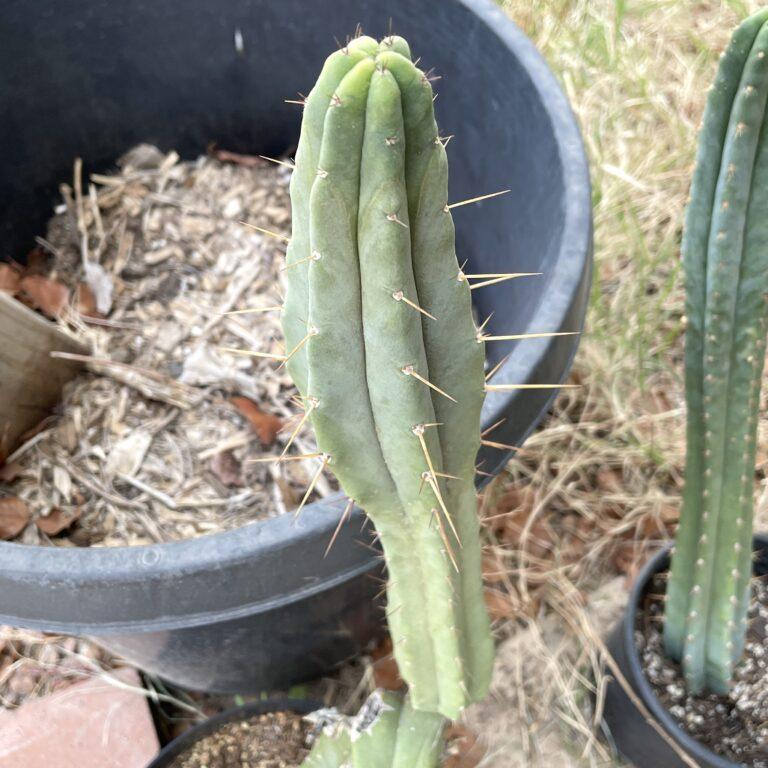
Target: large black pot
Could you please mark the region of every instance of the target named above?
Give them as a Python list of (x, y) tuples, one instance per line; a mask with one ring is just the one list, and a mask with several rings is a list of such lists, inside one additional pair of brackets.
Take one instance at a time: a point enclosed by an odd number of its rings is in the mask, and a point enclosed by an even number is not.
[(246, 721), (255, 716), (278, 712), (290, 712), (301, 715), (306, 715), (321, 708), (322, 703), (300, 699), (282, 699), (274, 698), (242, 705), (228, 710), (212, 717), (186, 731), (163, 748), (146, 768), (171, 768), (177, 758), (191, 750), (195, 744), (229, 723)]
[[(57, 0), (10, 0), (3, 5), (0, 29), (0, 255), (22, 257), (50, 214), (59, 182), (70, 177), (72, 158), (82, 156), (88, 172), (107, 169), (128, 147), (143, 140), (194, 158), (212, 141), (231, 150), (276, 156), (295, 144), (301, 112), (283, 100), (310, 88), (327, 53), (360, 23), (370, 34), (383, 35), (391, 27), (408, 38), (425, 66), (441, 73), (437, 110), (443, 133), (456, 135), (449, 147), (453, 201), (511, 187), (509, 196), (456, 210), (458, 252), (472, 272), (542, 271), (543, 277), (505, 282), (476, 292), (477, 311), (494, 334), (581, 329), (589, 293), (592, 231), (588, 170), (576, 122), (556, 80), (532, 45), (490, 0), (336, 0), (322, 4), (304, 0), (187, 0)], [(359, 511), (325, 560), (322, 556), (344, 503), (334, 500), (306, 508), (298, 524), (286, 516), (186, 542), (126, 549), (53, 549), (0, 544), (0, 623), (93, 636), (147, 670), (190, 688), (246, 692), (285, 685), (322, 673), (359, 650), (376, 632), (382, 617), (372, 606), (379, 564), (360, 531), (363, 519)], [(489, 366), (510, 355), (493, 379), (493, 383), (560, 383), (566, 376), (579, 339), (569, 336), (488, 345)], [(489, 394), (482, 414), (485, 427), (505, 419), (491, 437), (498, 442), (519, 445), (544, 413), (555, 392), (541, 389)], [(479, 458), (484, 472), (499, 471), (507, 453), (484, 448)], [(238, 53), (235, 35), (244, 42)]]
[[(634, 693), (641, 701), (649, 714), (678, 747), (701, 768), (739, 768), (740, 765), (717, 755), (687, 734), (657, 698), (644, 674), (635, 640), (635, 630), (639, 610), (650, 582), (655, 575), (669, 569), (671, 551), (664, 549), (658, 553), (644, 566), (633, 587), (624, 617), (612, 632), (607, 643), (608, 649)], [(620, 754), (639, 768), (690, 768), (669, 743), (648, 721), (644, 713), (634, 704), (625, 690), (616, 680), (611, 679), (606, 689), (604, 709), (604, 720), (611, 738)], [(753, 568), (755, 576), (764, 576), (768, 571), (768, 535), (756, 535), (754, 541), (755, 559)]]

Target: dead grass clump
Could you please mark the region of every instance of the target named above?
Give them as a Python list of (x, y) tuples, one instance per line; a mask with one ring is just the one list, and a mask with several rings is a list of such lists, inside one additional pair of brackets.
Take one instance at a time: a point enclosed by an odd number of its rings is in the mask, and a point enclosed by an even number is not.
[[(757, 8), (757, 2), (693, 3), (659, 0), (638, 4), (604, 0), (536, 0), (530, 3), (504, 3), (512, 17), (532, 38), (559, 76), (580, 120), (591, 163), (595, 207), (595, 279), (587, 325), (572, 377), (582, 388), (561, 393), (551, 418), (529, 439), (482, 502), (488, 539), (485, 562), (490, 604), (501, 642), (492, 696), (469, 717), (490, 746), (487, 766), (613, 765), (609, 752), (596, 737), (605, 675), (598, 640), (626, 600), (626, 587), (647, 555), (675, 534), (684, 465), (684, 399), (682, 386), (683, 298), (679, 252), (684, 207), (694, 160), (697, 127), (717, 59), (738, 19)], [(755, 481), (760, 487), (757, 515), (765, 521), (768, 499), (763, 452)], [(768, 438), (768, 419), (761, 419), (762, 442)]]

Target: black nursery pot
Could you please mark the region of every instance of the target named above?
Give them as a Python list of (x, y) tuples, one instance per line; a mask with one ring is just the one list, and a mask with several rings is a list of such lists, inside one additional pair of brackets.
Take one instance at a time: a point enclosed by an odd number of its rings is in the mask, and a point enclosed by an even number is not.
[[(655, 555), (643, 568), (633, 587), (625, 615), (610, 636), (607, 646), (630, 686), (656, 721), (679, 747), (702, 768), (737, 768), (741, 765), (721, 757), (699, 743), (684, 731), (657, 698), (644, 674), (635, 641), (635, 628), (639, 609), (651, 578), (669, 568), (670, 550), (665, 549)], [(612, 739), (620, 754), (639, 768), (689, 768), (665, 739), (648, 722), (631, 700), (622, 686), (612, 678), (605, 691), (604, 722), (608, 727)], [(756, 535), (754, 539), (755, 560), (753, 569), (756, 576), (764, 576), (768, 571), (768, 535)]]
[[(470, 272), (539, 271), (543, 276), (505, 282), (475, 291), (476, 309), (491, 334), (581, 330), (590, 286), (592, 230), (588, 169), (577, 125), (560, 87), (535, 48), (490, 0), (332, 0), (320, 6), (311, 0), (150, 1), (64, 0), (10, 0), (3, 7), (0, 29), (0, 257), (22, 259), (49, 218), (59, 182), (70, 178), (73, 158), (82, 156), (87, 172), (107, 170), (131, 145), (147, 141), (194, 158), (212, 142), (233, 151), (278, 156), (296, 146), (301, 110), (283, 101), (311, 88), (326, 55), (360, 23), (369, 34), (383, 36), (390, 28), (407, 37), (426, 69), (434, 67), (441, 77), (436, 105), (442, 133), (456, 135), (449, 147), (452, 201), (507, 188), (509, 195), (456, 210), (457, 251)], [(148, 671), (187, 688), (244, 693), (283, 687), (322, 674), (362, 649), (380, 630), (383, 614), (373, 605), (380, 565), (358, 510), (326, 558), (323, 554), (345, 504), (338, 498), (308, 506), (297, 523), (289, 516), (251, 524), (239, 530), (158, 546), (102, 549), (35, 548), (0, 542), (0, 623), (90, 636)], [(565, 379), (578, 343), (577, 335), (488, 344), (488, 366), (503, 361), (492, 383), (559, 383)], [(547, 409), (555, 389), (496, 391), (487, 396), (481, 420), (485, 428), (502, 420), (490, 437), (498, 443), (520, 445)], [(497, 473), (508, 453), (485, 446), (478, 459), (483, 473)]]
[(301, 715), (306, 715), (321, 708), (321, 703), (308, 700), (296, 699), (273, 698), (261, 701), (249, 703), (226, 711), (212, 717), (186, 731), (163, 748), (146, 768), (169, 768), (177, 758), (188, 752), (196, 743), (229, 723), (246, 721), (255, 716), (278, 712), (289, 712)]

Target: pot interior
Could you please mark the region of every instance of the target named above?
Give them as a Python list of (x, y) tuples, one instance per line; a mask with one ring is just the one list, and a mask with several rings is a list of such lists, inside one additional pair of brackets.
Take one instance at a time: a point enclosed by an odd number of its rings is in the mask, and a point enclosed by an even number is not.
[[(3, 11), (0, 48), (4, 85), (0, 101), (0, 257), (22, 260), (43, 230), (57, 196), (58, 184), (71, 178), (74, 157), (83, 158), (85, 173), (108, 170), (122, 153), (140, 141), (193, 158), (212, 144), (238, 152), (279, 156), (295, 148), (301, 116), (301, 106), (285, 103), (310, 90), (325, 57), (359, 26), (378, 38), (393, 30), (408, 37), (423, 69), (435, 68), (438, 118), (443, 135), (450, 135), (451, 200), (455, 201), (510, 188), (503, 198), (455, 210), (458, 258), (476, 272), (519, 271), (544, 272), (543, 276), (486, 288), (476, 296), (477, 312), (483, 318), (496, 308), (489, 330), (507, 333), (525, 331), (526, 320), (545, 299), (561, 244), (565, 193), (562, 162), (550, 116), (529, 72), (468, 5), (484, 6), (486, 2), (450, 0), (416, 3), (405, 0), (333, 0), (331, 13), (320, 13), (311, 0), (232, 0), (225, 5), (194, 0), (187, 3), (110, 3), (103, 0), (63, 0), (59, 2), (11, 2)], [(488, 350), (492, 363), (509, 351), (509, 345)]]

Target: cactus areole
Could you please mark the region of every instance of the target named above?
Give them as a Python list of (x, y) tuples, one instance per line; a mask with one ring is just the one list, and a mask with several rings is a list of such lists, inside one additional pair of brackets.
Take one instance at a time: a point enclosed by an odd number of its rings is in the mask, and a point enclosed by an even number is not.
[(664, 640), (669, 654), (681, 662), (690, 692), (727, 692), (734, 664), (738, 661), (744, 648), (751, 571), (754, 467), (757, 420), (768, 316), (768, 131), (765, 113), (768, 89), (768, 9), (749, 17), (736, 31), (723, 56), (706, 107), (686, 220), (683, 244), (687, 316), (685, 366), (688, 413), (686, 479), (682, 513), (667, 593)]
[(329, 57), (307, 100), (291, 186), (293, 229), (287, 256), (288, 286), (283, 317), (289, 368), (316, 433), (322, 463), (334, 471), (346, 493), (366, 511), (376, 526), (388, 564), (387, 613), (396, 656), (414, 707), (456, 717), (467, 704), (486, 695), (491, 671), (493, 645), (483, 599), (477, 505), (473, 480), (484, 388), (484, 349), (472, 319), (470, 289), (456, 261), (453, 220), (447, 205), (447, 157), (435, 123), (431, 82), (412, 62), (405, 40), (392, 36), (380, 42), (361, 36)]

